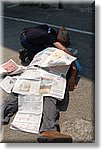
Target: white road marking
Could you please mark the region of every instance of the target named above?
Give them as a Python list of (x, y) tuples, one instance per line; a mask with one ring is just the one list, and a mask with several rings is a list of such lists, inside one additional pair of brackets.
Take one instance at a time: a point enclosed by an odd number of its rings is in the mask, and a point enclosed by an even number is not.
[[(49, 26), (57, 28), (61, 28), (61, 26), (59, 26), (51, 24), (39, 22), (35, 21), (27, 20), (19, 18), (15, 18), (6, 16), (1, 16), (5, 19), (14, 20), (15, 21), (24, 22), (36, 24), (40, 25), (45, 24), (49, 25)], [(67, 28), (66, 26), (66, 29), (70, 31), (77, 32), (89, 35), (94, 35), (94, 33), (92, 32), (90, 32), (82, 30), (71, 28)]]
[(19, 4), (11, 4), (6, 7), (8, 8), (13, 8), (19, 6)]

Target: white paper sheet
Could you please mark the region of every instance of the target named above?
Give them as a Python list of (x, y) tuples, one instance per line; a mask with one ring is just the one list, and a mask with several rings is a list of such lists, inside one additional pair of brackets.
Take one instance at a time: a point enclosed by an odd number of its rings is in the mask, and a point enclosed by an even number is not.
[(14, 85), (15, 85), (16, 79), (9, 76), (6, 76), (2, 81), (0, 84), (0, 86), (5, 92), (10, 93), (11, 93), (11, 91)]
[(26, 79), (39, 80), (41, 78), (41, 74), (42, 74), (40, 69), (36, 68), (38, 67), (34, 67), (32, 68), (28, 68), (25, 72), (21, 74), (20, 78)]
[(30, 113), (28, 112), (36, 114), (41, 114), (42, 112), (42, 105), (43, 107), (42, 100), (43, 102), (42, 96), (38, 95), (25, 95), (27, 96), (23, 95), (19, 95), (18, 98), (18, 111), (25, 113)]
[(32, 95), (26, 96), (22, 96), (20, 95), (18, 99), (19, 107), (19, 109), (12, 123), (11, 122), (11, 126), (10, 128), (15, 130), (19, 130), (27, 132), (35, 133), (37, 134), (39, 133), (39, 129), (42, 116), (43, 106), (43, 97), (41, 96)]
[(61, 77), (60, 77), (58, 78), (57, 78), (54, 80), (53, 81), (50, 93), (51, 95), (52, 96), (57, 98), (61, 100), (65, 97), (64, 96), (66, 85), (66, 79), (65, 79)]
[[(59, 49), (53, 47), (49, 47), (47, 48), (41, 52), (36, 54), (34, 58), (30, 64), (29, 66), (32, 66), (37, 65), (41, 67), (48, 67), (50, 70), (53, 69), (53, 71), (57, 72), (61, 74), (66, 75), (67, 72), (71, 63), (76, 60), (76, 57), (74, 57)], [(54, 68), (55, 67), (57, 68)]]
[(41, 120), (41, 116), (39, 115), (31, 114), (29, 113), (25, 114), (27, 113), (22, 113), (18, 111), (16, 114), (16, 115), (12, 123), (11, 124), (11, 129), (17, 130), (21, 130), (27, 132), (34, 133), (38, 134), (39, 133), (39, 129)]
[(61, 101), (64, 97), (65, 90), (66, 86), (66, 79), (65, 79), (61, 77), (56, 77), (58, 78), (55, 78), (51, 81), (53, 82), (46, 83), (49, 81), (45, 80), (46, 84), (44, 83), (43, 85), (41, 82), (40, 90), (40, 94), (42, 94), (44, 96), (51, 96), (56, 98)]
[(48, 96), (52, 96), (57, 98), (61, 100), (64, 98), (64, 94), (66, 86), (66, 79), (63, 77), (62, 77), (59, 75), (52, 72), (48, 72), (43, 70), (42, 72), (42, 76), (40, 86), (40, 94)]

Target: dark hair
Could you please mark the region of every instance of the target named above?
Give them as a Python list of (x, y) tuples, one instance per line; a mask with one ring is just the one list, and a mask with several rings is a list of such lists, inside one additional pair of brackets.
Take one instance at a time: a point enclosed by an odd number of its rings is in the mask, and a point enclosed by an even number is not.
[(57, 38), (58, 36), (58, 41), (63, 45), (66, 47), (68, 47), (70, 43), (70, 41), (69, 32), (63, 27), (59, 30), (58, 34)]

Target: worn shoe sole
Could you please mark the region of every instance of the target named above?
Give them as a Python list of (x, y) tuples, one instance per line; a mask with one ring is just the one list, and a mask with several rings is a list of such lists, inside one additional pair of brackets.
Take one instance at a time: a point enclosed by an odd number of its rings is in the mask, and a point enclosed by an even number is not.
[(37, 138), (37, 141), (40, 143), (72, 143), (72, 139), (70, 138), (71, 139), (65, 138), (55, 138), (51, 139), (45, 136), (41, 136)]

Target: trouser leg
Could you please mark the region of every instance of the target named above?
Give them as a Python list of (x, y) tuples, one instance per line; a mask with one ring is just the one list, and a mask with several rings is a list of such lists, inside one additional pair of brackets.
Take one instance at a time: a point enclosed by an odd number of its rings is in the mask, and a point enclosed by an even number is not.
[(57, 99), (56, 99), (52, 97), (44, 97), (44, 98), (43, 113), (41, 122), (40, 131), (40, 132), (44, 131), (53, 130), (57, 131), (59, 128), (59, 111), (56, 104), (57, 103)]
[(37, 53), (45, 49), (46, 47), (43, 45), (39, 45), (41, 44), (37, 45), (29, 45), (28, 50), (27, 54), (28, 52), (28, 57), (31, 62), (32, 60)]
[(3, 124), (8, 123), (9, 123), (9, 120), (11, 116), (12, 116), (17, 112), (18, 108), (18, 95), (13, 93), (11, 93), (6, 99), (5, 101), (4, 99), (4, 102), (1, 107), (2, 112), (2, 116), (1, 121)]
[(31, 62), (34, 56), (39, 52), (45, 49), (46, 47), (44, 45), (40, 44), (40, 42), (39, 40), (39, 44), (34, 44), (34, 45), (28, 42), (26, 37), (22, 34), (20, 37), (20, 39), (22, 47), (26, 49), (27, 51), (27, 55), (28, 57), (30, 62)]

